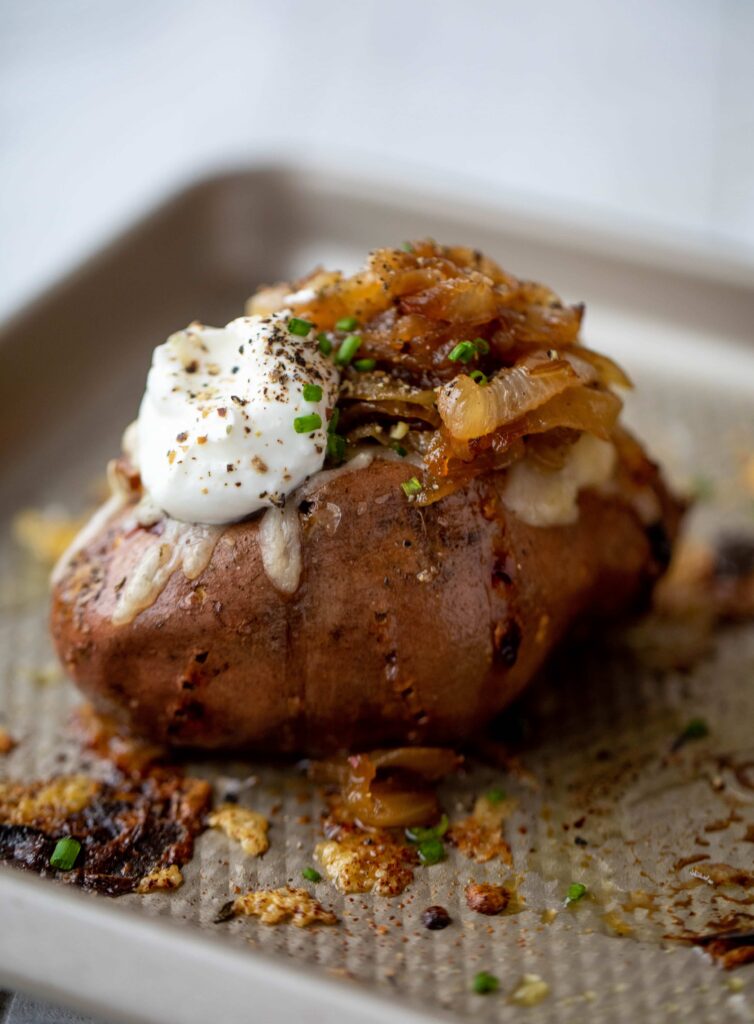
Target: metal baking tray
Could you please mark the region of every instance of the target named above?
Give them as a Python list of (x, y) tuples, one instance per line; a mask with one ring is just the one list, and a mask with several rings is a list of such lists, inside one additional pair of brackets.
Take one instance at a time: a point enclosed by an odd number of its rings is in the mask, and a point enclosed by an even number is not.
[[(738, 787), (739, 822), (705, 832), (721, 816), (720, 791), (704, 783), (716, 764), (754, 760), (754, 629), (742, 626), (721, 632), (709, 653), (692, 670), (656, 672), (628, 659), (620, 641), (583, 645), (558, 659), (509, 718), (527, 724), (519, 770), (475, 764), (442, 789), (450, 815), (459, 815), (486, 786), (502, 783), (518, 804), (506, 827), (525, 908), (518, 915), (484, 918), (465, 908), (463, 885), (502, 878), (500, 863), (476, 864), (454, 851), (444, 864), (420, 871), (402, 897), (345, 896), (323, 883), (316, 894), (342, 918), (339, 927), (307, 931), (240, 921), (218, 927), (212, 920), (234, 885), (278, 885), (297, 880), (317, 841), (317, 794), (304, 809), (288, 784), (296, 769), (214, 761), (193, 766), (220, 787), (230, 778), (247, 780), (246, 802), (272, 816), (271, 851), (251, 861), (216, 831), (203, 834), (179, 892), (106, 900), (8, 869), (0, 869), (0, 983), (113, 1020), (168, 1022), (328, 1020), (341, 1013), (354, 1023), (470, 1018), (489, 1021), (754, 1021), (753, 968), (742, 968), (734, 985), (700, 950), (662, 937), (674, 927), (642, 892), (686, 891), (681, 860), (700, 849), (710, 860), (751, 867), (753, 846), (742, 841), (745, 823), (754, 824), (754, 793)], [(428, 235), (482, 247), (515, 272), (548, 282), (570, 300), (587, 301), (586, 338), (620, 358), (638, 384), (626, 414), (680, 485), (703, 474), (719, 496), (693, 516), (692, 529), (702, 535), (752, 526), (751, 496), (737, 490), (742, 461), (754, 454), (754, 295), (750, 265), (671, 243), (655, 244), (420, 188), (345, 177), (328, 169), (274, 165), (218, 175), (186, 188), (16, 317), (0, 335), (0, 720), (19, 741), (0, 772), (24, 780), (74, 768), (80, 755), (65, 726), (77, 694), (50, 666), (45, 576), (11, 540), (10, 521), (19, 508), (61, 505), (73, 513), (90, 502), (92, 486), (136, 411), (152, 346), (192, 318), (222, 324), (241, 312), (244, 300), (258, 283), (294, 277), (318, 263), (354, 268), (367, 249)], [(699, 715), (710, 721), (711, 736), (673, 761), (667, 746), (686, 720)], [(535, 1007), (519, 1007), (510, 998), (525, 973), (538, 973), (549, 985), (549, 995)], [(564, 912), (563, 885), (587, 878), (596, 902)], [(440, 933), (421, 928), (420, 911), (432, 902), (447, 906), (454, 924)], [(483, 998), (470, 991), (470, 978), (484, 968), (500, 977), (501, 991)], [(703, 886), (688, 888), (698, 914), (712, 913), (715, 899)], [(629, 925), (632, 935), (619, 935), (612, 913)]]

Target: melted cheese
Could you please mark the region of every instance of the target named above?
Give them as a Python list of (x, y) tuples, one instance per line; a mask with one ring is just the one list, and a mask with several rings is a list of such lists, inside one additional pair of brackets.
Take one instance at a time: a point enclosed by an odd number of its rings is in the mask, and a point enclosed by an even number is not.
[(608, 483), (613, 474), (616, 461), (616, 453), (613, 445), (590, 434), (583, 434), (572, 447), (564, 466), (557, 470), (546, 470), (527, 459), (513, 465), (508, 471), (503, 491), (503, 502), (517, 517), (532, 526), (547, 527), (571, 524), (578, 520), (578, 496), (582, 488), (599, 486)]

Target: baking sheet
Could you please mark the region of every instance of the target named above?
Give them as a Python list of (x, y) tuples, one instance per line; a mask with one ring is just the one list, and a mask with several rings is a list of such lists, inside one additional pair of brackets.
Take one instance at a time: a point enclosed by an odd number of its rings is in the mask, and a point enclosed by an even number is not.
[[(344, 1011), (354, 1020), (407, 1020), (407, 1010), (487, 1020), (579, 1021), (754, 1020), (751, 967), (737, 972), (741, 991), (697, 950), (664, 939), (688, 914), (721, 916), (704, 884), (673, 892), (690, 880), (680, 861), (701, 852), (711, 860), (752, 868), (754, 846), (741, 840), (754, 815), (740, 786), (741, 818), (724, 829), (705, 831), (728, 814), (732, 775), (721, 792), (709, 785), (727, 754), (738, 766), (754, 758), (754, 629), (739, 626), (719, 634), (714, 650), (689, 673), (653, 673), (631, 659), (620, 637), (584, 645), (561, 657), (508, 720), (526, 724), (521, 773), (475, 765), (441, 790), (450, 816), (460, 816), (488, 786), (501, 784), (519, 803), (506, 828), (526, 909), (513, 917), (482, 918), (465, 907), (466, 882), (502, 880), (500, 863), (477, 865), (453, 851), (447, 863), (419, 871), (403, 897), (343, 896), (323, 882), (316, 894), (342, 918), (338, 928), (302, 931), (241, 920), (220, 927), (211, 921), (234, 888), (297, 883), (318, 838), (319, 799), (297, 772), (244, 763), (200, 763), (194, 769), (215, 780), (220, 794), (231, 780), (244, 780), (243, 801), (271, 816), (271, 850), (253, 861), (217, 832), (202, 835), (182, 889), (170, 895), (97, 900), (6, 870), (0, 871), (3, 917), (13, 925), (0, 935), (0, 978), (106, 1015), (158, 1021), (248, 1018), (251, 1005), (266, 1020), (319, 1020)], [(723, 281), (701, 262), (684, 275), (590, 250), (589, 239), (569, 238), (468, 203), (441, 204), (405, 191), (382, 197), (368, 184), (271, 169), (216, 178), (178, 197), (9, 326), (0, 342), (0, 450), (2, 537), (0, 552), (0, 712), (19, 745), (0, 765), (11, 777), (38, 777), (75, 768), (81, 755), (65, 724), (77, 697), (56, 671), (46, 636), (46, 578), (11, 541), (7, 523), (18, 508), (60, 503), (72, 511), (89, 503), (92, 487), (138, 404), (151, 348), (173, 329), (194, 318), (224, 324), (257, 283), (296, 275), (318, 262), (353, 267), (367, 248), (425, 234), (478, 245), (518, 272), (546, 280), (571, 300), (588, 300), (586, 338), (621, 357), (639, 386), (629, 400), (628, 416), (681, 484), (701, 475), (714, 486), (716, 500), (701, 507), (693, 526), (702, 535), (752, 526), (751, 500), (735, 483), (754, 448), (754, 355), (748, 343), (754, 296), (744, 284)], [(537, 1007), (519, 1008), (509, 998), (525, 972), (545, 978), (551, 992)], [(693, 716), (707, 719), (712, 735), (669, 761), (671, 740)], [(454, 925), (431, 933), (419, 924), (422, 909), (437, 902), (448, 908)], [(471, 993), (470, 980), (483, 968), (499, 975), (502, 991), (484, 998)], [(585, 880), (595, 898), (564, 912), (563, 891), (571, 880)], [(624, 921), (632, 936), (616, 936), (616, 921)], [(666, 909), (688, 896), (690, 907)]]

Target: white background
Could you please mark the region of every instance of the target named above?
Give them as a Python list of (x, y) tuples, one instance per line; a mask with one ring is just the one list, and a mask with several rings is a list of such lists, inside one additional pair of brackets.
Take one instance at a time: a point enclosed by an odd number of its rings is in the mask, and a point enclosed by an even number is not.
[(283, 149), (304, 164), (314, 153), (349, 167), (355, 157), (374, 174), (387, 165), (402, 167), (416, 176), (494, 188), (509, 201), (545, 207), (554, 202), (578, 216), (679, 233), (754, 251), (754, 2), (750, 0), (353, 0), (246, 0), (0, 0), (0, 315), (18, 304), (172, 187), (204, 170)]

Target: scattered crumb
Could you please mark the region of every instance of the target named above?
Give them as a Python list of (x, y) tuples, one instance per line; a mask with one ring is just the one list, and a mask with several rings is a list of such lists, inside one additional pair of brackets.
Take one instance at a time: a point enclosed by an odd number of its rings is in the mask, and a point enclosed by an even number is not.
[(464, 890), (467, 904), (470, 910), (483, 915), (494, 916), (501, 913), (509, 904), (511, 895), (509, 890), (502, 885), (486, 883), (469, 883)]
[(332, 912), (323, 908), (319, 902), (304, 889), (288, 886), (280, 889), (251, 891), (232, 900), (226, 914), (224, 907), (220, 918), (245, 915), (258, 917), (262, 923), (273, 926), (290, 920), (296, 927), (303, 928), (315, 924), (335, 925), (339, 920)]
[(321, 842), (316, 846), (315, 853), (331, 881), (344, 893), (363, 893), (372, 891), (383, 896), (394, 896), (403, 892), (413, 879), (413, 866), (418, 862), (415, 849), (397, 841), (387, 833), (366, 833), (359, 830), (348, 831), (344, 827), (337, 838)]
[(515, 808), (516, 804), (512, 799), (494, 802), (483, 795), (477, 799), (471, 815), (465, 819), (452, 825), (447, 834), (447, 839), (465, 855), (479, 864), (498, 858), (508, 866), (512, 866), (512, 856), (510, 846), (502, 836), (502, 824)]
[(57, 507), (46, 509), (26, 509), (17, 514), (13, 522), (13, 531), (16, 541), (40, 563), (51, 566), (64, 554), (85, 522), (86, 517), (72, 517)]
[(726, 984), (728, 989), (732, 992), (737, 993), (742, 991), (745, 986), (744, 980), (739, 977), (732, 977), (727, 979)]
[(136, 888), (136, 893), (145, 894), (161, 891), (175, 890), (181, 887), (184, 881), (183, 876), (178, 866), (173, 864), (168, 867), (158, 869), (143, 877)]
[(267, 835), (269, 824), (268, 820), (260, 813), (232, 804), (223, 804), (209, 816), (208, 821), (209, 826), (223, 831), (229, 838), (239, 841), (244, 852), (250, 856), (258, 856), (266, 852), (269, 847), (269, 841)]
[(510, 997), (510, 1001), (516, 1005), (529, 1007), (537, 1005), (549, 995), (550, 987), (538, 974), (524, 974), (517, 987)]
[(17, 744), (17, 742), (6, 728), (0, 725), (0, 757), (9, 754)]
[(541, 921), (545, 924), (549, 924), (553, 922), (556, 918), (558, 914), (558, 910), (551, 908), (547, 908), (542, 911), (541, 916)]
[(0, 783), (0, 823), (11, 825), (50, 830), (87, 806), (100, 788), (100, 784), (82, 775), (71, 775), (45, 782), (36, 782), (28, 784), (5, 782)]

